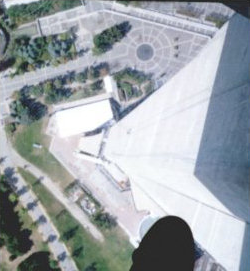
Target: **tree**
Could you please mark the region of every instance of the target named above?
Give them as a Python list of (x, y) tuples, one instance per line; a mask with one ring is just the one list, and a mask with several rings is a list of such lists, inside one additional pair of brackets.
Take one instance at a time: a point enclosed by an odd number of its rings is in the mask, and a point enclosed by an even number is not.
[(75, 78), (76, 80), (77, 81), (81, 83), (85, 83), (87, 79), (87, 71), (85, 71), (83, 72), (77, 73)]
[(63, 87), (63, 83), (61, 78), (57, 78), (54, 80), (54, 84), (55, 88), (62, 88)]
[(128, 21), (126, 21), (116, 25), (115, 25), (103, 31), (99, 34), (95, 35), (93, 40), (94, 44), (94, 48), (93, 51), (95, 54), (99, 54), (104, 53), (111, 49), (114, 44), (119, 41), (130, 31), (131, 27), (131, 26)]
[(45, 116), (47, 112), (47, 106), (25, 95), (20, 98), (12, 103), (10, 107), (11, 109), (11, 115), (21, 124), (28, 125), (32, 123), (33, 121), (38, 120)]
[[(20, 221), (19, 214), (15, 211), (15, 207), (18, 201), (16, 197), (12, 199), (13, 193), (10, 186), (6, 181), (6, 177), (2, 176), (0, 182), (0, 196), (1, 200), (0, 209), (0, 238), (6, 247), (10, 254), (12, 254), (11, 258), (14, 259), (18, 256), (27, 253), (30, 249), (32, 247), (33, 243), (29, 238), (31, 234), (31, 231), (26, 229), (23, 230), (23, 225)], [(11, 178), (10, 176), (7, 178)]]
[(83, 246), (81, 246), (79, 247), (73, 251), (72, 256), (75, 257), (79, 257), (83, 252)]
[(18, 197), (15, 193), (11, 193), (10, 195), (9, 193), (9, 200), (13, 203), (17, 202), (18, 198)]
[(63, 234), (62, 238), (67, 241), (71, 239), (76, 233), (79, 227), (77, 226), (74, 227), (70, 229), (64, 233)]
[(91, 84), (90, 87), (92, 91), (97, 91), (102, 89), (103, 85), (103, 81), (101, 80), (97, 80), (97, 81)]
[(50, 253), (48, 252), (43, 251), (39, 252), (36, 252), (32, 254), (20, 263), (17, 268), (17, 271), (50, 271), (55, 270), (53, 271), (58, 271), (60, 270), (57, 265), (55, 261), (50, 260)]
[(49, 262), (49, 266), (53, 269), (57, 269), (58, 267), (58, 262), (56, 260), (50, 259)]
[(44, 94), (44, 90), (42, 84), (38, 84), (38, 85), (31, 86), (30, 89), (30, 94), (34, 95), (36, 97), (40, 97)]
[(91, 66), (88, 70), (88, 78), (91, 80), (98, 78), (100, 75), (99, 69), (98, 69), (95, 67)]
[(0, 63), (0, 72), (1, 72), (13, 66), (15, 62), (15, 60), (12, 56), (11, 58), (7, 58), (6, 60), (1, 60)]
[(116, 218), (109, 214), (109, 213), (101, 211), (98, 211), (94, 216), (94, 220), (96, 223), (98, 225), (103, 228), (110, 229), (113, 227), (115, 227), (117, 225)]
[(65, 99), (70, 97), (72, 94), (71, 90), (68, 88), (62, 88), (58, 89), (55, 89), (46, 95), (45, 100), (46, 102), (51, 104), (52, 103), (56, 103), (61, 101)]
[(44, 92), (47, 94), (51, 92), (52, 90), (53, 92), (53, 84), (51, 80), (48, 80), (44, 83), (43, 84)]
[(54, 1), (48, 0), (42, 0), (44, 1), (39, 1), (26, 4), (20, 4), (14, 5), (8, 8), (7, 10), (7, 14), (9, 17), (11, 22), (17, 27), (18, 25), (32, 21), (34, 21), (36, 18), (55, 13), (59, 11), (65, 10), (68, 9), (81, 5), (81, 1), (79, 0), (52, 0)]

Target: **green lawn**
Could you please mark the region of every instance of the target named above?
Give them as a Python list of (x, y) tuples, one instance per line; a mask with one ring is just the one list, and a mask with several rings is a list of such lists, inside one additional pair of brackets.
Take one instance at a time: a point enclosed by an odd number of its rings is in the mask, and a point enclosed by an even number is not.
[(119, 227), (117, 227), (111, 230), (102, 230), (105, 237), (104, 243), (101, 243), (92, 238), (88, 232), (87, 232), (53, 196), (47, 189), (40, 184), (37, 184), (36, 178), (26, 170), (19, 168), (19, 172), (31, 187), (44, 207), (57, 228), (61, 236), (62, 237), (65, 232), (75, 229), (74, 234), (68, 239), (63, 238), (63, 240), (69, 249), (79, 269), (84, 271), (89, 266), (95, 263), (98, 271), (120, 271), (129, 270), (131, 263), (131, 254), (133, 249), (126, 237)]
[[(14, 135), (13, 140), (13, 144), (18, 153), (24, 158), (39, 168), (50, 176), (54, 181), (59, 183), (61, 188), (63, 189), (73, 181), (73, 177), (69, 173), (49, 151), (48, 148), (50, 140), (48, 136), (43, 133), (44, 121), (40, 120), (35, 122), (28, 126), (22, 126)], [(40, 144), (44, 147), (41, 149), (37, 149), (33, 147), (34, 142)]]

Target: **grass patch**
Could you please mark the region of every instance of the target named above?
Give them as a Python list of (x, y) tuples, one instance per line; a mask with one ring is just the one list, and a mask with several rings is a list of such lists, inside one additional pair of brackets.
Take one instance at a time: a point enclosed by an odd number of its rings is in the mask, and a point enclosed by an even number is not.
[[(64, 189), (73, 181), (73, 177), (69, 173), (49, 151), (48, 148), (50, 140), (48, 136), (43, 133), (44, 121), (40, 120), (35, 122), (34, 122), (28, 126), (20, 126), (18, 131), (16, 131), (13, 137), (13, 144), (18, 153), (24, 158), (28, 161), (36, 166), (46, 173)], [(33, 147), (33, 143), (42, 144), (42, 149), (37, 149)]]
[[(102, 230), (105, 237), (104, 243), (100, 243), (90, 236), (90, 235), (71, 215), (67, 210), (65, 210), (63, 205), (59, 203), (49, 191), (40, 184), (37, 184), (36, 178), (26, 170), (19, 168), (20, 173), (30, 186), (46, 210), (59, 232), (61, 237), (68, 248), (79, 269), (82, 270), (90, 266), (95, 266), (98, 271), (106, 271), (111, 270), (120, 271), (129, 270), (131, 263), (131, 254), (133, 249), (125, 236), (119, 227), (114, 228), (110, 230)], [(65, 238), (64, 235), (73, 229), (74, 230), (70, 237)]]

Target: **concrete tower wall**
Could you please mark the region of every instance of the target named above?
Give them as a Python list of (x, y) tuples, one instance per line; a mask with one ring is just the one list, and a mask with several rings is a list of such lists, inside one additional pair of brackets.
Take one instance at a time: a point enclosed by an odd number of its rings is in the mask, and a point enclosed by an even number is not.
[(248, 227), (245, 221), (250, 222), (249, 191), (249, 130), (250, 126), (249, 115), (250, 111), (249, 96), (250, 25), (248, 19), (236, 14), (217, 34), (202, 51), (199, 55), (167, 83), (111, 129), (105, 153), (107, 157), (117, 163), (126, 173), (130, 178), (136, 204), (139, 209), (147, 209), (156, 214), (168, 213), (181, 216), (191, 225), (196, 239), (220, 262), (229, 270), (243, 270), (249, 264), (249, 260), (245, 262), (242, 247), (250, 247), (244, 240), (248, 233)]

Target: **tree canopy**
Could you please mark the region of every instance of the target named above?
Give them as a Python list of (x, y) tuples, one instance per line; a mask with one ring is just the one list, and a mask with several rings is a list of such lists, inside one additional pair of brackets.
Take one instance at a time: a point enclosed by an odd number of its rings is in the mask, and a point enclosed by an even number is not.
[(103, 31), (99, 34), (95, 35), (93, 40), (94, 44), (94, 53), (95, 53), (99, 54), (104, 53), (111, 49), (114, 44), (119, 41), (130, 31), (131, 27), (130, 23), (127, 21), (125, 21), (121, 23), (113, 26)]
[(15, 211), (15, 207), (18, 203), (17, 196), (14, 201), (10, 199), (13, 198), (13, 193), (10, 186), (7, 182), (6, 177), (2, 175), (0, 182), (0, 196), (1, 200), (0, 209), (0, 242), (2, 246), (5, 245), (10, 254), (12, 259), (13, 259), (28, 252), (34, 243), (30, 239), (31, 231), (27, 229), (22, 229), (23, 225), (20, 221), (18, 213)]
[(36, 252), (30, 255), (30, 256), (20, 263), (17, 269), (17, 271), (60, 271), (56, 262), (55, 261), (50, 259), (50, 253), (48, 252), (42, 251), (40, 252)]
[(11, 114), (14, 119), (15, 119), (17, 123), (28, 125), (35, 121), (40, 119), (46, 115), (47, 111), (47, 106), (36, 100), (25, 95), (23, 95), (18, 99), (12, 102), (10, 106), (11, 110)]
[(79, 0), (52, 0), (54, 1), (48, 0), (39, 0), (41, 1), (24, 4), (20, 4), (14, 5), (8, 8), (7, 11), (7, 15), (8, 15), (10, 19), (12, 24), (16, 27), (20, 25), (21, 24), (29, 22), (35, 20), (36, 18), (55, 13), (59, 11), (66, 10), (81, 5), (81, 1)]
[(22, 74), (28, 71), (31, 71), (43, 67), (47, 64), (57, 65), (61, 63), (64, 63), (71, 59), (75, 58), (77, 54), (74, 43), (74, 37), (69, 32), (65, 32), (65, 33), (57, 35), (52, 35), (45, 37), (38, 37), (33, 39), (27, 36), (20, 36), (16, 38), (13, 42), (12, 55), (15, 61), (10, 63), (16, 68), (15, 74)]

